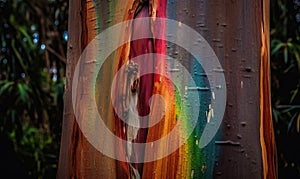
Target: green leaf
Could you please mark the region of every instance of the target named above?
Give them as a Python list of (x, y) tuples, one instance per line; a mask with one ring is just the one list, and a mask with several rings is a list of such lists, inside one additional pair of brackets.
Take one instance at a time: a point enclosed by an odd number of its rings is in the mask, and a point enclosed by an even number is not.
[(293, 43), (289, 42), (287, 42), (287, 47), (291, 48), (292, 49), (296, 48), (295, 47), (295, 45)]
[(278, 123), (279, 112), (275, 109), (272, 110), (273, 114), (273, 118), (276, 123)]
[(21, 55), (17, 49), (16, 49), (15, 45), (15, 41), (13, 38), (12, 43), (12, 47), (15, 54), (18, 60), (24, 71), (27, 71), (28, 67), (24, 64), (23, 59)]
[(290, 107), (289, 107), (286, 109), (281, 111), (280, 114), (282, 114), (290, 112), (290, 111), (295, 109), (297, 107), (292, 106)]
[(291, 91), (292, 95), (290, 101), (290, 103), (292, 103), (296, 97), (298, 93), (298, 89), (294, 89), (296, 90)]
[(284, 62), (287, 63), (288, 61), (288, 49), (286, 48), (284, 48)]
[(9, 88), (13, 86), (14, 82), (4, 82), (4, 85), (0, 87), (0, 95), (3, 95), (4, 92), (8, 90), (10, 92), (12, 88)]
[(294, 54), (298, 65), (298, 69), (300, 73), (300, 46), (296, 46), (294, 50)]
[(288, 124), (288, 127), (287, 132), (290, 132), (292, 125), (297, 116), (297, 113), (295, 113), (294, 116), (293, 116)]
[(279, 51), (284, 45), (284, 43), (278, 42), (278, 43), (273, 49), (271, 53), (273, 55)]
[(20, 96), (19, 96), (22, 101), (26, 101), (29, 100), (29, 95), (30, 89), (27, 85), (27, 84), (18, 83), (17, 88), (18, 86), (18, 91)]
[(29, 49), (33, 49), (34, 48), (34, 44), (33, 44), (31, 36), (28, 34), (25, 27), (16, 26), (17, 30), (18, 30), (24, 35), (27, 40), (29, 44)]

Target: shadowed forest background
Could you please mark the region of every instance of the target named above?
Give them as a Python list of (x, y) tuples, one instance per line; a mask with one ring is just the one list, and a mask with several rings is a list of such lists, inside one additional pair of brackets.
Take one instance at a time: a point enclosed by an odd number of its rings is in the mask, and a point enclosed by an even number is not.
[[(68, 35), (68, 0), (0, 0), (0, 95), (0, 170), (2, 175), (7, 174), (12, 177), (33, 178), (55, 178), (57, 169), (61, 134), (61, 128), (63, 109), (63, 99), (65, 78), (66, 54)], [(278, 157), (279, 178), (300, 178), (300, 157), (299, 153), (300, 125), (300, 0), (289, 1), (279, 0), (272, 0), (270, 10), (271, 43), (272, 107)]]

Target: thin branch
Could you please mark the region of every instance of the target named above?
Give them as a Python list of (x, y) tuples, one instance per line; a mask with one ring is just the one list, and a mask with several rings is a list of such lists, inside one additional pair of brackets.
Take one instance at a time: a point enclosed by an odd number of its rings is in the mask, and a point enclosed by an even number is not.
[(46, 49), (46, 50), (53, 54), (54, 55), (61, 61), (64, 63), (66, 63), (66, 59), (62, 56), (59, 54), (53, 49), (49, 46), (47, 44)]

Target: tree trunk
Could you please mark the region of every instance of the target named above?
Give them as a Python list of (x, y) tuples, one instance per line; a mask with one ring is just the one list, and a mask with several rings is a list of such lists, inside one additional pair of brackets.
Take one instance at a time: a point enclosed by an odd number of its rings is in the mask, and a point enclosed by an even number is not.
[[(276, 154), (270, 106), (269, 35), (269, 0), (224, 1), (210, 0), (202, 1), (188, 0), (184, 1), (176, 0), (145, 0), (142, 6), (139, 1), (131, 0), (126, 1), (116, 0), (107, 1), (73, 0), (69, 2), (69, 34), (64, 114), (61, 144), (57, 177), (62, 178), (215, 178), (277, 178)], [(78, 102), (73, 111), (72, 94), (72, 85), (77, 63), (88, 44), (92, 42), (95, 37), (114, 25), (126, 20), (131, 20), (140, 17), (149, 17), (153, 20), (148, 24), (133, 23), (121, 34), (120, 38), (134, 39), (136, 33), (152, 34), (152, 39), (142, 39), (123, 44), (110, 55), (103, 64), (99, 73), (94, 71), (96, 64), (87, 60), (79, 62), (79, 80), (85, 81), (89, 73), (97, 73), (95, 96), (98, 110), (107, 128), (120, 139), (127, 140), (133, 136), (128, 133), (135, 131), (120, 119), (115, 110), (126, 111), (127, 101), (132, 99), (125, 99), (125, 104), (116, 97), (111, 99), (110, 93), (119, 94), (122, 98), (123, 93), (134, 95), (130, 87), (124, 81), (131, 80), (127, 72), (122, 70), (121, 66), (130, 62), (131, 58), (150, 53), (165, 55), (175, 58), (190, 72), (198, 87), (201, 106), (198, 121), (189, 138), (169, 155), (157, 160), (141, 163), (119, 161), (100, 152), (82, 132), (82, 126), (97, 126), (97, 121), (85, 119), (78, 124), (77, 115), (84, 116), (85, 112), (90, 110), (87, 104)], [(189, 121), (193, 120), (186, 109), (189, 105), (185, 103), (178, 104), (177, 98), (179, 93), (187, 87), (183, 84), (179, 84), (179, 89), (174, 89), (169, 81), (162, 75), (155, 74), (140, 78), (136, 89), (138, 94), (136, 110), (141, 115), (147, 115), (150, 111), (148, 107), (156, 109), (160, 106), (157, 99), (147, 103), (151, 95), (160, 94), (167, 104), (163, 118), (159, 123), (146, 129), (139, 129), (133, 142), (146, 143), (152, 143), (152, 147), (136, 148), (106, 140), (106, 132), (98, 131), (104, 135), (94, 137), (101, 138), (101, 145), (108, 145), (115, 156), (140, 158), (146, 161), (149, 157), (161, 154), (180, 143), (180, 137), (172, 138), (172, 141), (159, 145), (154, 152), (152, 148), (154, 141), (158, 140), (172, 131), (178, 121), (183, 120), (186, 128), (190, 126)], [(180, 46), (159, 39), (155, 37), (172, 35), (176, 38), (180, 38), (180, 31), (168, 29), (166, 24), (161, 23), (159, 27), (155, 25), (155, 18), (169, 18), (178, 21), (179, 26), (186, 24), (203, 36), (213, 49), (223, 68), (219, 73), (223, 73), (226, 81), (227, 95), (226, 109), (221, 126), (216, 136), (203, 148), (199, 148), (201, 134), (211, 115), (211, 104), (215, 97), (211, 91), (220, 88), (208, 83), (210, 74), (197, 63), (197, 59)], [(147, 65), (136, 60), (139, 72), (153, 67), (155, 73), (165, 73), (168, 65), (171, 74), (178, 69), (164, 59), (156, 56), (146, 56)], [(87, 86), (83, 85), (78, 85), (76, 90), (82, 92), (75, 95), (77, 101), (85, 97)], [(121, 75), (116, 84), (117, 88), (112, 89), (111, 85), (115, 76), (121, 70)], [(181, 112), (187, 115), (180, 115), (177, 109), (178, 105), (186, 106)], [(146, 122), (158, 118), (156, 113), (146, 118)], [(178, 79), (188, 81), (188, 75), (179, 75)], [(116, 102), (117, 110), (112, 107)], [(114, 43), (107, 41), (107, 46)], [(139, 118), (141, 126), (144, 121)], [(140, 27), (144, 30), (139, 32)]]

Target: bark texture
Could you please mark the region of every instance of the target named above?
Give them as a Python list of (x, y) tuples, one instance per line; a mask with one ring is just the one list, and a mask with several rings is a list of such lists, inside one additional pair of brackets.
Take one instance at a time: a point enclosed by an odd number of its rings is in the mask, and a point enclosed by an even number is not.
[[(144, 0), (145, 5), (141, 6), (141, 1), (133, 0), (113, 0), (109, 1), (95, 0), (70, 0), (69, 7), (69, 36), (67, 61), (64, 114), (60, 154), (58, 167), (57, 178), (137, 178), (138, 174), (141, 178), (265, 178), (272, 179), (277, 177), (276, 152), (270, 106), (269, 20), (269, 0), (226, 1), (210, 0), (204, 1), (188, 0), (184, 1), (176, 0)], [(175, 19), (190, 26), (202, 35), (211, 45), (218, 57), (223, 68), (227, 84), (227, 98), (226, 111), (219, 134), (209, 146), (201, 150), (201, 154), (204, 161), (199, 161), (200, 171), (195, 166), (195, 162), (191, 164), (189, 160), (193, 160), (196, 154), (186, 154), (192, 149), (187, 143), (167, 157), (156, 161), (140, 164), (133, 164), (117, 161), (106, 156), (95, 149), (87, 140), (82, 133), (76, 121), (72, 105), (72, 83), (74, 70), (81, 53), (93, 38), (107, 28), (119, 22), (140, 17), (166, 17)], [(121, 37), (130, 39), (137, 33), (149, 33), (154, 39), (143, 39), (122, 45), (107, 59), (98, 75), (97, 84), (103, 84), (103, 86), (96, 86), (96, 94), (98, 110), (102, 116), (107, 127), (117, 136), (125, 140), (132, 137), (127, 134), (131, 129), (115, 115), (112, 105), (115, 99), (110, 99), (111, 90), (110, 85), (114, 76), (121, 67), (136, 56), (152, 52), (162, 54), (167, 54), (167, 42), (154, 38), (160, 34), (167, 34), (165, 24), (158, 27), (154, 26), (150, 24), (130, 24)], [(153, 127), (138, 130), (133, 142), (152, 142), (169, 133), (176, 124), (176, 112), (173, 104), (175, 100), (174, 90), (169, 83), (159, 75), (147, 75), (139, 80), (138, 85), (135, 89), (138, 93), (137, 109), (140, 116), (149, 114), (148, 101), (151, 95), (160, 93), (169, 105), (161, 122)], [(190, 56), (184, 50), (179, 50), (178, 60), (192, 72), (194, 65)], [(157, 73), (167, 69), (167, 63), (162, 59), (154, 62), (149, 56), (147, 67), (156, 67)], [(112, 145), (112, 150), (124, 156), (128, 155), (128, 147), (121, 144)], [(159, 146), (157, 153), (162, 152), (175, 144), (170, 142)], [(144, 148), (144, 155), (155, 155), (150, 148)], [(139, 32), (140, 26), (149, 26), (149, 31)], [(128, 88), (120, 81), (120, 89), (125, 89), (123, 93), (128, 93)], [(77, 105), (75, 113), (81, 113), (83, 105)], [(82, 90), (85, 86), (79, 86), (77, 90)], [(124, 105), (120, 104), (120, 110), (124, 110)], [(139, 157), (142, 155), (135, 155), (134, 151), (132, 157)], [(86, 72), (82, 70), (81, 74), (82, 78)], [(124, 72), (125, 79), (130, 80)], [(81, 94), (77, 94), (79, 99)], [(155, 100), (152, 105), (156, 105)]]

